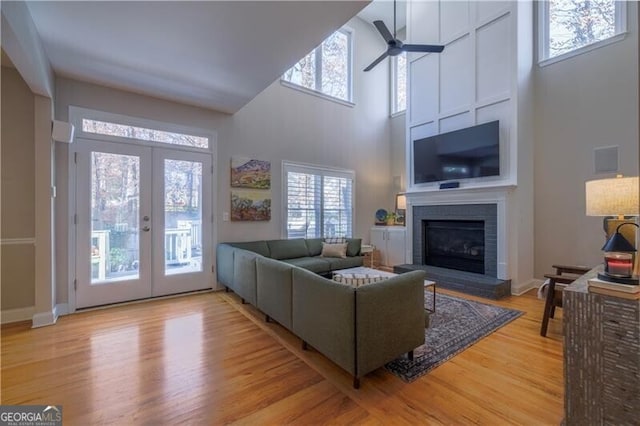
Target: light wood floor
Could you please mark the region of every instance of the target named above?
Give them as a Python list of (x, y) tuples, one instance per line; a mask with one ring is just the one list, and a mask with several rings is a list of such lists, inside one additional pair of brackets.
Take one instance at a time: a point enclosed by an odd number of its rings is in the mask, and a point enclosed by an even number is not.
[(252, 307), (240, 304), (236, 295), (217, 292), (124, 306), (61, 317), (55, 326), (33, 329), (24, 324), (4, 326), (1, 333), (1, 404), (62, 404), (65, 425), (116, 424), (320, 424), (515, 424), (530, 425), (559, 424), (562, 419), (563, 403), (561, 316), (551, 322), (547, 339), (538, 336), (543, 304), (533, 293), (496, 302), (480, 300), (525, 311), (525, 315), (497, 331), (415, 382), (407, 384), (381, 368), (364, 377), (360, 391), (351, 388), (351, 377), (314, 350), (301, 352), (299, 340), (277, 324), (264, 323), (262, 315)]

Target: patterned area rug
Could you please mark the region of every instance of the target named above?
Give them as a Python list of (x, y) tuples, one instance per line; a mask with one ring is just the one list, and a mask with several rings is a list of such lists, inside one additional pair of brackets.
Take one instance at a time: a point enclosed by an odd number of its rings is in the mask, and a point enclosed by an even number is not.
[[(425, 331), (425, 344), (414, 350), (414, 360), (410, 361), (405, 357), (398, 358), (385, 366), (388, 370), (407, 382), (411, 382), (432, 370), (501, 327), (521, 316), (523, 312), (441, 294), (436, 294), (436, 312), (430, 316), (430, 326)], [(425, 289), (425, 306), (431, 308), (433, 295), (431, 289)]]

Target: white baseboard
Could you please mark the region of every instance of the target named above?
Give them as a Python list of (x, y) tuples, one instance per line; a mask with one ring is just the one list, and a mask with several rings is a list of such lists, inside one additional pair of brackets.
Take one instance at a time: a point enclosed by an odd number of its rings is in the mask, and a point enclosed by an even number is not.
[(57, 311), (55, 306), (50, 312), (46, 312), (38, 313), (34, 314), (32, 320), (32, 328), (37, 328), (45, 326), (53, 325), (56, 323), (58, 316)]
[(31, 306), (29, 307), (20, 308), (14, 309), (2, 310), (0, 314), (1, 324), (5, 324), (23, 321), (31, 320), (35, 312), (35, 306)]
[(69, 308), (68, 303), (59, 303), (61, 304), (56, 304), (55, 308), (56, 314), (57, 317), (70, 314), (69, 313)]
[(511, 294), (517, 296), (521, 295), (534, 288), (538, 288), (542, 285), (543, 281), (538, 279), (532, 279), (514, 286), (513, 283), (511, 289)]

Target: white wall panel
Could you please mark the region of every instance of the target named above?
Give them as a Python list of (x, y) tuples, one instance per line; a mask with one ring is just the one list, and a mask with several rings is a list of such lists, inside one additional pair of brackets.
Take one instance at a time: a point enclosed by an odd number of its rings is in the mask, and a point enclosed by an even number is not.
[(439, 41), (439, 3), (432, 1), (422, 2), (424, 1), (411, 1), (408, 6), (407, 21), (409, 31), (407, 35), (410, 43), (434, 43)]
[(477, 30), (476, 45), (476, 58), (477, 62), (476, 71), (476, 91), (477, 101), (494, 98), (499, 95), (505, 94), (508, 97), (511, 84), (511, 78), (512, 72), (510, 64), (511, 53), (510, 22), (510, 15), (506, 14), (497, 20), (490, 23)]
[(505, 11), (510, 9), (511, 5), (509, 1), (479, 1), (475, 2), (476, 10), (476, 24), (484, 21), (487, 19), (492, 18), (497, 16), (501, 13)]
[(468, 111), (463, 113), (462, 113), (443, 118), (439, 120), (439, 133), (443, 133), (468, 127), (474, 125), (473, 119), (473, 115)]
[(445, 1), (440, 3), (440, 38), (441, 42), (448, 42), (467, 31), (469, 26), (469, 1)]
[(410, 86), (413, 94), (410, 98), (411, 105), (410, 109), (410, 123), (416, 123), (423, 122), (434, 118), (438, 111), (439, 94), (438, 73), (438, 56), (435, 54), (428, 54), (411, 63), (410, 78)]
[(473, 76), (472, 72), (473, 60), (471, 37), (465, 36), (446, 46), (445, 50), (440, 55), (440, 79), (441, 85), (440, 108), (440, 113), (446, 114), (451, 111), (466, 107), (473, 101)]

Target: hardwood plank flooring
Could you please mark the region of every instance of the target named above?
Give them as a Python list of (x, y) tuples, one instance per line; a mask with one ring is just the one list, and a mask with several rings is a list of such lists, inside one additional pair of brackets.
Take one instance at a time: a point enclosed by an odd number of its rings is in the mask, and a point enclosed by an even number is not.
[(543, 306), (534, 293), (492, 301), (438, 289), (439, 292), (526, 311), (525, 315), (500, 329), (428, 374), (409, 384), (403, 382), (384, 369), (378, 369), (365, 377), (359, 390), (351, 388), (351, 377), (315, 350), (302, 351), (299, 339), (277, 324), (264, 322), (264, 317), (255, 307), (240, 304), (238, 297), (231, 293), (207, 293), (98, 310), (61, 317), (55, 326), (33, 329), (24, 323), (1, 327), (1, 404), (63, 404), (64, 424), (238, 424), (242, 425), (285, 424), (487, 424), (494, 425), (511, 424), (534, 425), (560, 424), (563, 412), (561, 309), (550, 323), (547, 339), (538, 336)]

